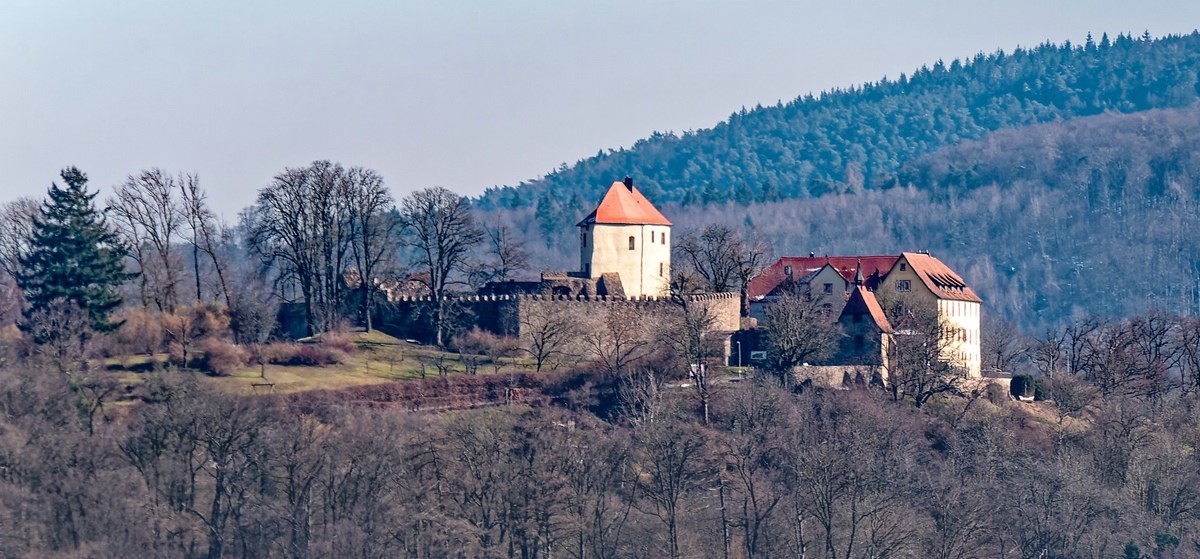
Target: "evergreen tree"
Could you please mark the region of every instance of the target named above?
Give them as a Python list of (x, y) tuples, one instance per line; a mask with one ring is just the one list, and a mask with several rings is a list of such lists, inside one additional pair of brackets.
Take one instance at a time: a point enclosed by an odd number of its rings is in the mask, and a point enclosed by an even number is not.
[(46, 343), (53, 334), (36, 327), (37, 317), (53, 309), (76, 308), (86, 313), (88, 326), (92, 331), (105, 332), (114, 330), (121, 325), (111, 321), (109, 315), (123, 301), (116, 288), (129, 277), (122, 261), (128, 250), (107, 225), (103, 213), (95, 208), (93, 201), (97, 194), (87, 192), (87, 176), (73, 166), (60, 172), (66, 187), (53, 183), (35, 221), (28, 255), (21, 259), (18, 281), (30, 306), (25, 313), (27, 331), (32, 332), (37, 343)]

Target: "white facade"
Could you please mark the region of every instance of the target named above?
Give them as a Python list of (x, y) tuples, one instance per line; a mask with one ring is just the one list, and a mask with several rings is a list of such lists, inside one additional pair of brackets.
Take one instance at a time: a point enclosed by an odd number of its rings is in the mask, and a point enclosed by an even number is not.
[(652, 296), (665, 296), (669, 294), (669, 283), (671, 275), (671, 244), (670, 225), (621, 224), (589, 223), (581, 227), (580, 251), (581, 255), (581, 270), (588, 278), (597, 278), (606, 273), (616, 273), (620, 276), (625, 295), (629, 297)]
[(981, 337), (980, 303), (969, 301), (938, 299), (938, 316), (943, 322), (948, 324), (955, 337), (945, 350), (947, 359), (964, 365), (970, 377), (975, 378), (981, 377)]

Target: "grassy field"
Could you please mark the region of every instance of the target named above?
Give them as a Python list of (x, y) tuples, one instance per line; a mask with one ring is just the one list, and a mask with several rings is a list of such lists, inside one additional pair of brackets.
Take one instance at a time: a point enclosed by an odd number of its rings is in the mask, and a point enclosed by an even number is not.
[[(320, 389), (334, 389), (443, 375), (466, 373), (466, 363), (458, 353), (441, 351), (436, 348), (395, 338), (377, 331), (349, 333), (358, 350), (341, 363), (325, 366), (288, 366), (272, 364), (247, 366), (227, 376), (210, 376), (199, 373), (203, 382), (226, 392), (244, 394), (289, 393)], [(124, 384), (136, 385), (141, 383), (142, 373), (155, 369), (155, 362), (164, 363), (167, 356), (140, 355), (106, 360), (106, 367)], [(502, 361), (504, 370), (526, 370), (527, 366), (521, 359), (506, 359)], [(493, 365), (483, 356), (477, 356), (479, 375), (493, 372)], [(318, 344), (320, 340), (308, 340)]]

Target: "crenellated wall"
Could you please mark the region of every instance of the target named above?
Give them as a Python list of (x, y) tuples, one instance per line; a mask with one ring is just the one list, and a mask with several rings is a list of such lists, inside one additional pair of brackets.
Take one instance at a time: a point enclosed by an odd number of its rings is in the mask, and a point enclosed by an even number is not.
[[(523, 313), (529, 312), (533, 305), (549, 304), (566, 309), (569, 314), (579, 316), (581, 322), (603, 318), (609, 309), (615, 306), (632, 306), (646, 311), (646, 316), (660, 316), (678, 305), (669, 297), (644, 296), (640, 297), (599, 296), (592, 297), (583, 295), (574, 297), (534, 294), (517, 294), (513, 295), (463, 295), (450, 298), (451, 306), (459, 310), (470, 324), (499, 335), (519, 337)], [(424, 338), (428, 327), (419, 319), (433, 306), (434, 298), (425, 296), (402, 296), (381, 306), (376, 322), (383, 331), (402, 337)], [(686, 296), (690, 302), (708, 307), (714, 318), (713, 330), (723, 332), (738, 331), (740, 316), (740, 299), (737, 293), (715, 293)]]

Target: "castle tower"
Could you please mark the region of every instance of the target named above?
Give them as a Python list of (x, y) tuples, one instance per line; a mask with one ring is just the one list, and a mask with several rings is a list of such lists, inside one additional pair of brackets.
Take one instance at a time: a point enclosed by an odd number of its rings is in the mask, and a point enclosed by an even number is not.
[(670, 269), (670, 234), (671, 224), (644, 196), (634, 185), (631, 178), (613, 183), (596, 209), (580, 222), (581, 273), (584, 277), (597, 278), (606, 273), (618, 273), (627, 297), (666, 295), (669, 291)]

